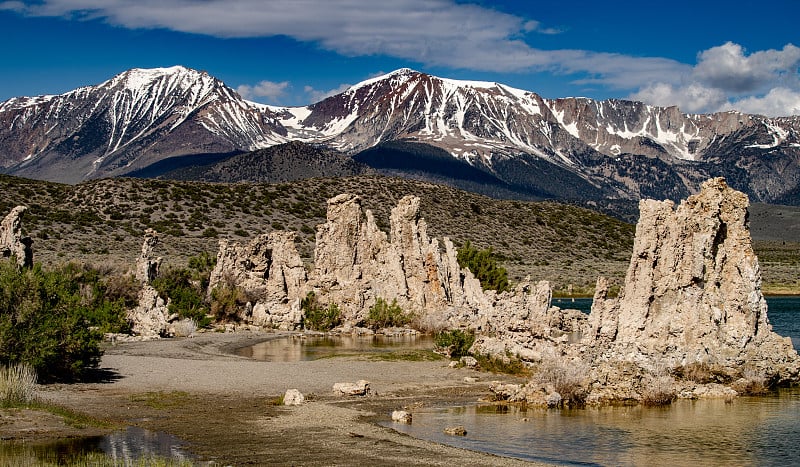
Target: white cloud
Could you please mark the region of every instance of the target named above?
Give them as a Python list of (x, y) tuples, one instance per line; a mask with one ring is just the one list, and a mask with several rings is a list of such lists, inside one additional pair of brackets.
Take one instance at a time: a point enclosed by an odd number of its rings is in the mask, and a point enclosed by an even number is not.
[(458, 3), (454, 0), (393, 0), (389, 2), (367, 2), (363, 0), (205, 0), (46, 0), (23, 8), (27, 15), (101, 19), (111, 24), (132, 28), (160, 28), (219, 37), (265, 37), (283, 35), (300, 41), (317, 43), (323, 48), (348, 56), (385, 55), (410, 60), (432, 66), (499, 72), (548, 70), (567, 73), (590, 73), (594, 80), (623, 85), (643, 75), (647, 76), (681, 64), (671, 60), (656, 58), (642, 58), (571, 50), (547, 51), (534, 48), (523, 40), (529, 33), (556, 34), (561, 31), (534, 20), (467, 3)]
[(784, 88), (774, 88), (763, 96), (753, 96), (737, 100), (733, 102), (724, 104), (719, 110), (730, 110), (734, 109), (745, 113), (756, 114), (771, 116), (777, 116), (800, 115), (800, 91)]
[(721, 90), (707, 87), (694, 83), (684, 87), (675, 87), (667, 83), (657, 83), (641, 89), (628, 97), (631, 99), (646, 102), (652, 105), (667, 107), (672, 106), (678, 106), (683, 112), (694, 113), (704, 112), (709, 109), (717, 109), (727, 103), (727, 98)]
[(693, 77), (700, 82), (731, 93), (746, 93), (762, 90), (767, 87), (777, 84), (784, 80), (797, 80), (797, 69), (800, 64), (800, 48), (788, 43), (782, 50), (774, 50), (758, 51), (746, 56), (743, 46), (729, 42), (720, 46), (711, 48), (698, 54), (698, 62), (693, 72)]
[(310, 102), (315, 103), (337, 94), (341, 93), (347, 90), (351, 85), (349, 84), (341, 84), (337, 87), (326, 91), (313, 89), (313, 87), (308, 85), (304, 87), (304, 91), (308, 97)]
[(677, 75), (666, 75), (631, 94), (630, 98), (661, 106), (676, 105), (686, 112), (712, 112), (730, 110), (774, 116), (800, 115), (800, 75), (797, 70), (800, 65), (800, 48), (790, 44), (785, 45), (782, 50), (757, 51), (749, 54), (738, 44), (728, 42), (698, 53), (698, 63), (687, 72)]
[(273, 82), (265, 80), (253, 85), (248, 85), (244, 84), (237, 87), (236, 90), (243, 98), (250, 100), (255, 100), (259, 98), (264, 98), (271, 102), (278, 102), (281, 98), (285, 96), (290, 84), (288, 81), (280, 82)]

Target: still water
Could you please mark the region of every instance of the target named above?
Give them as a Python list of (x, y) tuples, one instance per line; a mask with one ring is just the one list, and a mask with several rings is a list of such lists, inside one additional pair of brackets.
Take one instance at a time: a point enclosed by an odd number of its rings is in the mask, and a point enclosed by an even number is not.
[[(800, 449), (796, 446), (800, 435), (800, 389), (787, 389), (767, 397), (735, 399), (731, 404), (722, 400), (678, 401), (667, 408), (612, 407), (565, 410), (530, 409), (524, 411), (512, 406), (480, 405), (435, 408), (415, 411), (412, 425), (389, 423), (385, 424), (412, 436), (464, 448), (524, 459), (566, 465), (598, 465), (631, 466), (646, 465), (699, 466), (736, 465), (771, 466), (800, 465)], [(791, 337), (796, 348), (800, 342), (800, 297), (772, 297), (768, 299), (770, 323), (778, 334)], [(455, 425), (463, 425), (467, 431), (467, 437), (444, 436), (442, 429)], [(556, 303), (563, 308), (580, 308)]]
[(409, 350), (432, 349), (434, 346), (432, 337), (419, 335), (383, 336), (385, 335), (361, 336), (344, 335), (346, 336), (323, 336), (315, 337), (293, 336), (265, 341), (254, 345), (241, 348), (234, 351), (238, 355), (261, 361), (282, 362), (292, 362), (314, 360), (339, 355), (390, 352), (400, 350)]
[(100, 461), (95, 457), (87, 457), (94, 453), (102, 453), (116, 465), (149, 465), (151, 459), (155, 465), (160, 465), (155, 459), (167, 459), (176, 463), (192, 461), (193, 457), (185, 448), (185, 444), (179, 439), (167, 433), (150, 431), (138, 427), (130, 426), (125, 429), (103, 436), (63, 439), (47, 443), (0, 442), (0, 465), (94, 465)]

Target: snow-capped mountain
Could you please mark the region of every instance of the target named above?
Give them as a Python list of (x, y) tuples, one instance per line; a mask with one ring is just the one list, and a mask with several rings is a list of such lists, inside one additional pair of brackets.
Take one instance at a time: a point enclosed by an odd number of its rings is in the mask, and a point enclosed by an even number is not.
[[(706, 115), (684, 115), (675, 107), (656, 107), (637, 102), (616, 100), (600, 101), (584, 98), (545, 99), (536, 94), (495, 83), (443, 79), (407, 69), (402, 69), (358, 84), (341, 93), (305, 108), (273, 108), (292, 138), (324, 142), (346, 152), (359, 152), (390, 141), (405, 140), (435, 146), (474, 166), (480, 166), (512, 185), (528, 186), (534, 183), (537, 192), (547, 192), (547, 180), (542, 181), (543, 162), (555, 165), (547, 170), (559, 172), (559, 181), (564, 181), (564, 170), (580, 177), (569, 179), (572, 184), (586, 183), (577, 191), (600, 189), (604, 196), (634, 197), (649, 196), (681, 198), (696, 190), (699, 182), (712, 175), (726, 175), (757, 200), (777, 200), (800, 182), (800, 117), (774, 119), (731, 112)], [(580, 197), (580, 193), (560, 193), (569, 197)]]
[(61, 95), (11, 99), (0, 104), (0, 166), (15, 174), (52, 180), (74, 182), (89, 178), (118, 175), (150, 164), (167, 157), (190, 154), (239, 152), (266, 147), (286, 141), (284, 129), (268, 113), (245, 101), (234, 91), (206, 73), (178, 66), (167, 68), (128, 70), (99, 85), (84, 87)]
[(208, 74), (180, 67), (127, 71), (100, 85), (82, 88), (62, 95), (12, 99), (0, 104), (0, 170), (17, 175), (72, 182), (84, 179), (124, 174), (174, 156), (243, 152), (296, 140), (336, 149), (392, 173), (429, 174), (436, 179), (466, 178), (471, 183), (494, 183), (499, 190), (535, 196), (584, 199), (658, 197), (681, 198), (697, 190), (701, 180), (721, 174), (735, 187), (748, 193), (754, 201), (800, 203), (800, 117), (773, 118), (730, 112), (705, 115), (686, 115), (674, 107), (663, 108), (622, 100), (597, 101), (585, 98), (546, 99), (536, 94), (497, 83), (450, 80), (403, 69), (356, 84), (342, 93), (305, 107), (279, 108), (244, 101), (238, 94)]

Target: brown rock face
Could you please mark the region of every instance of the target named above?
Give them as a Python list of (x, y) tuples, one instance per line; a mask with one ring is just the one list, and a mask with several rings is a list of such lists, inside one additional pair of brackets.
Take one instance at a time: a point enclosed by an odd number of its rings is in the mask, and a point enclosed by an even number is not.
[(21, 220), (23, 213), (28, 209), (23, 206), (17, 206), (6, 216), (0, 224), (0, 257), (5, 258), (14, 257), (18, 266), (23, 268), (33, 266), (32, 241), (29, 237), (22, 237)]
[(624, 352), (642, 359), (662, 359), (666, 363), (679, 365), (695, 362), (704, 362), (733, 367), (746, 363), (756, 365), (772, 377), (786, 378), (798, 376), (798, 357), (789, 340), (773, 333), (767, 318), (767, 306), (761, 291), (761, 276), (757, 258), (752, 249), (747, 217), (748, 197), (728, 187), (723, 178), (715, 178), (704, 183), (699, 194), (690, 197), (675, 208), (671, 201), (640, 201), (640, 216), (631, 261), (620, 297), (615, 300), (606, 300), (604, 282), (599, 281), (591, 316), (589, 338), (612, 353)]

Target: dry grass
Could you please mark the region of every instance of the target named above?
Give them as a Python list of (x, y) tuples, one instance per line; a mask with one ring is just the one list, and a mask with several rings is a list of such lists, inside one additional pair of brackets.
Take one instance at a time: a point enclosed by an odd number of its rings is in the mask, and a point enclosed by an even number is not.
[(670, 405), (676, 398), (675, 379), (668, 375), (652, 375), (644, 379), (642, 384), (641, 395), (641, 404), (648, 406), (661, 406)]
[(9, 366), (0, 366), (0, 404), (5, 406), (30, 403), (36, 400), (37, 390), (37, 377), (35, 372), (31, 366), (24, 364)]
[(551, 385), (554, 390), (560, 394), (563, 401), (570, 405), (579, 405), (583, 404), (588, 394), (588, 376), (590, 372), (590, 366), (584, 361), (570, 359), (554, 353), (545, 353), (541, 361), (536, 367), (532, 380), (534, 384), (545, 386)]

